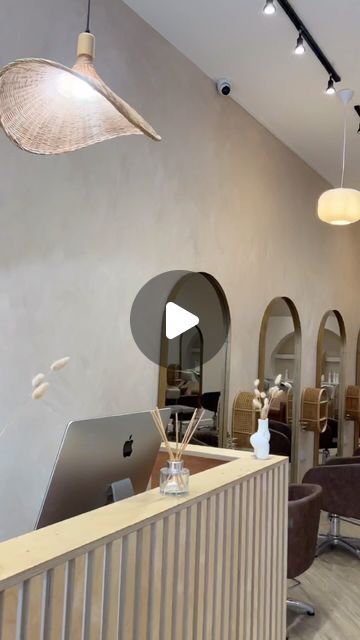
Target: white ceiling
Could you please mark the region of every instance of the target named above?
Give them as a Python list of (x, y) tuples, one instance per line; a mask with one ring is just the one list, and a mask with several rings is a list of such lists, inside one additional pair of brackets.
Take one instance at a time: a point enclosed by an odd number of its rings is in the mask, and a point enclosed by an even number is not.
[[(125, 0), (127, 4), (207, 74), (210, 78), (229, 77), (233, 84), (232, 97), (310, 165), (336, 186), (340, 177), (342, 133), (342, 106), (338, 98), (326, 96), (324, 92), (328, 78), (325, 71), (310, 50), (303, 56), (292, 55), (297, 35), (293, 26), (279, 7), (275, 16), (267, 17), (261, 13), (265, 0)], [(355, 91), (354, 104), (360, 104), (360, 0), (292, 0), (293, 6), (343, 79), (338, 88), (351, 88)], [(360, 187), (360, 135), (356, 135), (358, 120), (350, 107), (347, 168), (345, 179), (346, 186)]]

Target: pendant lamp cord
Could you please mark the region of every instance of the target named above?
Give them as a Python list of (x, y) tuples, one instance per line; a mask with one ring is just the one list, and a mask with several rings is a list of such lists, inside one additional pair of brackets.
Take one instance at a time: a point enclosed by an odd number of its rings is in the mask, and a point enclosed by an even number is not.
[(345, 105), (344, 125), (343, 136), (343, 144), (342, 163), (341, 184), (341, 188), (343, 188), (344, 180), (345, 168), (346, 152), (347, 132), (347, 110)]
[(91, 0), (88, 0), (87, 17), (86, 27), (85, 31), (86, 33), (90, 33), (90, 22), (91, 4)]

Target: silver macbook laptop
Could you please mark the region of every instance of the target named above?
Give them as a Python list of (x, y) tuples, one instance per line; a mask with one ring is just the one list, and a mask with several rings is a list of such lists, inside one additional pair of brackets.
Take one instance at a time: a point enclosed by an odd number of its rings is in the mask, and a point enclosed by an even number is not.
[[(119, 494), (123, 493), (123, 497), (146, 490), (159, 449), (161, 439), (153, 422), (150, 412), (142, 412), (109, 417), (89, 419), (69, 422), (53, 470), (36, 525), (38, 529), (103, 506), (112, 501), (112, 495), (115, 491), (114, 487), (120, 487)], [(170, 419), (170, 409), (161, 409), (164, 427)]]

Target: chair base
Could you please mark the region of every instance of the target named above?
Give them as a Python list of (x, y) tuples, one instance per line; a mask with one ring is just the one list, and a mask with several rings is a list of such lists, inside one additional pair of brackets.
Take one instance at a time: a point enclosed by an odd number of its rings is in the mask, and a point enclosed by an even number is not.
[(327, 534), (323, 536), (319, 536), (319, 539), (323, 541), (318, 545), (317, 552), (317, 556), (319, 556), (325, 551), (329, 548), (340, 548), (349, 552), (354, 555), (360, 560), (360, 549), (358, 548), (345, 538), (341, 537), (337, 538), (330, 535), (331, 534)]
[(354, 555), (360, 560), (360, 548), (356, 544), (360, 545), (360, 540), (343, 536), (340, 533), (340, 519), (338, 515), (329, 514), (330, 524), (330, 531), (326, 534), (320, 534), (318, 537), (319, 543), (317, 549), (317, 556), (321, 555), (326, 550), (329, 548), (340, 548)]
[(287, 605), (288, 607), (300, 612), (301, 613), (305, 613), (310, 616), (314, 616), (315, 615), (315, 611), (313, 607), (310, 604), (290, 599), (287, 599)]

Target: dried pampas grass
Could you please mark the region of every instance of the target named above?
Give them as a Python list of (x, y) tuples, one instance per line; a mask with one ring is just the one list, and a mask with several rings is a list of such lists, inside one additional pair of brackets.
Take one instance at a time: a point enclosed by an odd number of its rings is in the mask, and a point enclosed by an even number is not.
[(37, 375), (33, 377), (32, 382), (32, 388), (34, 389), (44, 382), (45, 380), (45, 375), (42, 373), (38, 373)]
[(51, 371), (54, 372), (58, 371), (62, 369), (69, 363), (70, 359), (70, 357), (64, 357), (62, 358), (57, 360), (52, 363), (50, 367)]
[[(31, 396), (33, 400), (38, 400), (42, 398), (47, 391), (49, 386), (49, 382), (47, 382), (46, 377), (43, 373), (38, 373), (33, 377), (32, 382), (32, 388), (33, 390)], [(70, 357), (65, 357), (55, 360), (50, 366), (50, 371), (53, 373), (57, 372), (64, 368), (70, 361)]]
[(279, 395), (280, 391), (280, 386), (282, 377), (281, 373), (275, 377), (274, 386), (270, 388), (266, 394), (264, 391), (260, 392), (258, 388), (260, 383), (259, 379), (256, 379), (254, 383), (254, 393), (253, 406), (255, 410), (260, 412), (260, 419), (267, 420), (272, 401)]
[(38, 400), (42, 398), (45, 394), (49, 386), (49, 382), (43, 382), (34, 389), (32, 393), (32, 399), (34, 400)]
[[(18, 408), (11, 420), (0, 432), (0, 439), (3, 435), (15, 421), (15, 419), (26, 404), (34, 400), (39, 400), (43, 398), (47, 392), (50, 385), (46, 378), (45, 374), (39, 372), (31, 379), (31, 397), (27, 396), (23, 403)], [(50, 375), (64, 368), (70, 362), (70, 357), (64, 357), (53, 362), (50, 367)]]

